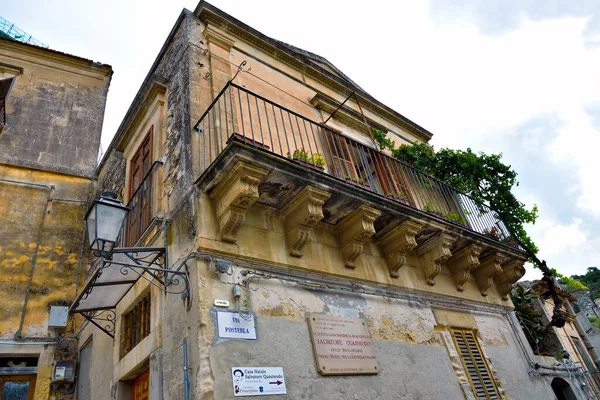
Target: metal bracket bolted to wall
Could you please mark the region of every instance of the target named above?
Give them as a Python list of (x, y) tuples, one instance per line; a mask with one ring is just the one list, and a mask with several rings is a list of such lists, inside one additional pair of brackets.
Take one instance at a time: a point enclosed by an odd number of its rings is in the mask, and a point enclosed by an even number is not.
[[(162, 247), (147, 247), (145, 248), (118, 248), (113, 251), (109, 259), (101, 258), (98, 267), (80, 294), (71, 307), (70, 313), (77, 313), (113, 338), (115, 330), (116, 314), (115, 310), (117, 305), (139, 279), (143, 278), (151, 285), (168, 294), (180, 294), (189, 309), (190, 284), (187, 270), (174, 270), (165, 268), (166, 249)], [(110, 287), (110, 290), (106, 290), (106, 286)]]

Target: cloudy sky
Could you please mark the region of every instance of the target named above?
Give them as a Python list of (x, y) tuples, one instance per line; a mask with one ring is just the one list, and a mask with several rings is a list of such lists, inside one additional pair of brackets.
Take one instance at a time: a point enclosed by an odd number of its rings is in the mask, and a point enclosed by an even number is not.
[[(488, 0), (372, 1), (364, 2), (310, 0), (296, 1), (241, 1), (213, 0), (213, 4), (267, 35), (324, 56), (375, 97), (434, 133), (434, 147), (467, 148), (492, 153), (503, 153), (505, 161), (519, 173), (520, 184), (515, 194), (529, 206), (538, 204), (541, 216), (536, 224), (528, 228), (540, 248), (539, 256), (565, 275), (585, 273), (586, 267), (600, 265), (600, 154), (600, 2), (596, 0)], [(102, 142), (105, 150), (129, 105), (182, 8), (195, 9), (194, 0), (145, 1), (122, 0), (86, 1), (73, 0), (37, 1), (23, 0), (3, 4), (0, 15), (55, 49), (110, 64), (115, 71), (109, 92)], [(541, 276), (534, 271), (527, 274), (526, 279)]]

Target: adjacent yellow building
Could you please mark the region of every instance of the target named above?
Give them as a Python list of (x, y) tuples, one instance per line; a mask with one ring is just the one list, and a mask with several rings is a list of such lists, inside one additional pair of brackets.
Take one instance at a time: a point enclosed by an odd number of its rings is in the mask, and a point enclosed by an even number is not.
[(82, 244), (84, 227), (82, 223), (92, 187), (107, 92), (112, 73), (111, 66), (96, 63), (89, 60), (7, 38), (0, 38), (0, 53), (1, 111), (0, 139), (0, 304), (0, 397), (4, 399), (49, 399), (61, 392), (73, 391), (74, 385), (53, 374), (54, 365), (61, 360), (77, 360), (75, 321), (67, 321), (67, 309), (81, 289), (86, 273), (85, 253)]

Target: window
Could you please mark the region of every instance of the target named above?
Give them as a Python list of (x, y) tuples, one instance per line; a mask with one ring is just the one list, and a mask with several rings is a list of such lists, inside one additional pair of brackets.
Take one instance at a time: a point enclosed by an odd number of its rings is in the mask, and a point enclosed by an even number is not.
[(457, 349), (459, 353), (464, 367), (466, 371), (474, 393), (477, 399), (501, 399), (495, 383), (491, 375), (489, 368), (480, 348), (474, 331), (469, 329), (452, 329), (451, 332)]
[(125, 356), (130, 351), (146, 337), (150, 332), (150, 316), (151, 318), (150, 308), (151, 304), (150, 299), (150, 294), (146, 294), (137, 305), (123, 316), (123, 327), (121, 341), (121, 357)]
[(152, 174), (149, 173), (152, 167), (152, 148), (153, 126), (152, 126), (130, 163), (129, 196), (129, 201), (128, 206), (130, 209), (126, 223), (126, 236), (125, 245), (130, 247), (135, 245), (146, 229), (150, 224), (152, 217)]
[(15, 79), (14, 77), (9, 78), (0, 79), (0, 134), (6, 124), (6, 105), (7, 99)]

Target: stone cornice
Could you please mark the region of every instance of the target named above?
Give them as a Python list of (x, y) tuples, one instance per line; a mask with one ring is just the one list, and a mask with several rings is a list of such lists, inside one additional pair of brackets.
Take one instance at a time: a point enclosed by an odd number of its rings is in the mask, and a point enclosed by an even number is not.
[(0, 72), (3, 72), (11, 74), (17, 76), (23, 74), (23, 68), (18, 66), (13, 65), (0, 62)]
[(33, 64), (41, 65), (50, 68), (80, 75), (93, 79), (104, 80), (112, 76), (113, 71), (110, 65), (95, 62), (91, 60), (61, 52), (7, 39), (0, 39), (0, 57), (5, 57)]
[(235, 42), (219, 32), (210, 25), (207, 25), (203, 33), (204, 37), (209, 44), (212, 43), (217, 45), (228, 51), (234, 46)]

